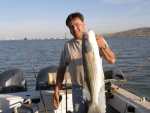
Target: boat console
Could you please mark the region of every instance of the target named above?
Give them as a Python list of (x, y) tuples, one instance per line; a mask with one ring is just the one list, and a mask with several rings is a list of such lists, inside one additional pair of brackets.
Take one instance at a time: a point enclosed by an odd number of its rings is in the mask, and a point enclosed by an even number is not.
[(7, 70), (6, 70), (0, 73), (0, 94), (9, 93), (20, 92), (27, 91), (27, 85), (24, 73), (22, 72), (24, 71), (18, 68), (12, 68)]
[[(37, 77), (36, 86), (36, 90), (46, 90), (48, 89), (53, 90), (55, 86), (56, 80), (56, 75), (58, 67), (59, 66), (54, 65), (56, 66), (48, 66), (40, 70)], [(124, 81), (125, 79), (124, 75), (123, 74), (120, 69), (116, 68), (117, 69), (104, 70), (105, 81), (106, 85), (106, 87), (109, 82)], [(68, 71), (66, 71), (64, 80), (62, 86), (62, 88), (66, 89), (65, 88), (66, 84), (68, 89), (69, 88), (70, 90), (71, 86), (71, 80), (70, 75)]]

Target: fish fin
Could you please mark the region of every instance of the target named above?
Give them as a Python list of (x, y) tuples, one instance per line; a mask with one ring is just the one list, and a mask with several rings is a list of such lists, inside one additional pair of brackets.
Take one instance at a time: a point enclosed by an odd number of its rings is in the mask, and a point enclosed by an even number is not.
[(89, 105), (88, 112), (89, 113), (101, 113), (101, 110), (99, 104), (92, 103)]
[(99, 93), (105, 92), (105, 91), (104, 87), (101, 87), (99, 91)]

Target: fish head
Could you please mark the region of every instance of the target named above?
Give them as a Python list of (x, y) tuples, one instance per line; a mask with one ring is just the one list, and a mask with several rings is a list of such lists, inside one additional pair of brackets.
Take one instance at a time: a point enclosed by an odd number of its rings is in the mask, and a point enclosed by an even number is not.
[(85, 52), (89, 52), (94, 50), (96, 45), (98, 48), (95, 36), (95, 34), (92, 30), (88, 30), (87, 34), (86, 31), (84, 34), (83, 32), (82, 43), (83, 46), (82, 46)]

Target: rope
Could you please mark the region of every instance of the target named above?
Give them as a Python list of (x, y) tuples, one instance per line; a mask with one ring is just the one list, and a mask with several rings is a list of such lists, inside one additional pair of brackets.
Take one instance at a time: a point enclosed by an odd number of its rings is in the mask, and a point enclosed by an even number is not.
[(106, 101), (114, 95), (118, 90), (120, 88), (132, 77), (135, 73), (139, 70), (149, 61), (150, 57), (148, 59), (144, 61), (145, 62), (141, 64), (131, 75), (127, 77), (125, 81), (116, 88), (106, 100)]

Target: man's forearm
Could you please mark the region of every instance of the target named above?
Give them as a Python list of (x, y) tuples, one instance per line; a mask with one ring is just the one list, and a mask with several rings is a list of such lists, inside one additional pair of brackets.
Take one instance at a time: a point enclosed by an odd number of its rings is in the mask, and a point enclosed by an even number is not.
[(66, 69), (66, 67), (59, 67), (57, 72), (56, 85), (56, 89), (57, 87), (59, 91), (62, 86), (62, 82), (63, 82)]
[(115, 54), (111, 51), (107, 45), (106, 46), (106, 47), (101, 49), (101, 53), (102, 51), (103, 56), (106, 60), (108, 62), (111, 64), (115, 63), (116, 57), (115, 59)]

